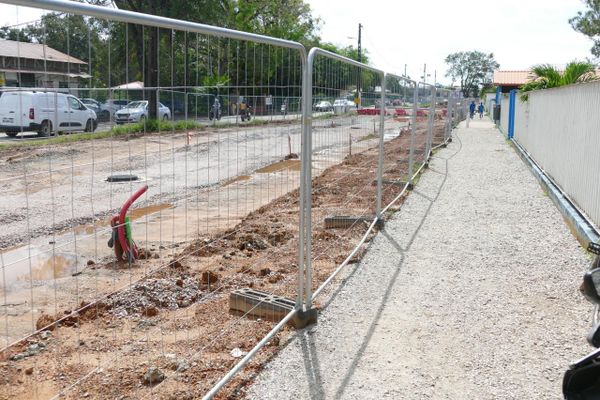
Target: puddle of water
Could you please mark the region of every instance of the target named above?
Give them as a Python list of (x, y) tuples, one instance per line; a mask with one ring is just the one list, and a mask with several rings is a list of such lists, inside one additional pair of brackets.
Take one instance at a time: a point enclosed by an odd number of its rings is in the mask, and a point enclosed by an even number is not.
[(257, 170), (256, 173), (270, 173), (277, 172), (285, 170), (296, 171), (300, 171), (301, 167), (300, 160), (285, 160), (283, 161), (277, 162)]
[[(128, 215), (131, 221), (133, 221), (154, 213), (156, 213), (162, 210), (174, 208), (171, 204), (160, 204), (158, 205), (152, 205), (129, 210)], [(76, 226), (73, 230), (77, 236), (92, 235), (97, 230), (106, 230), (110, 225), (110, 218), (95, 222), (92, 224), (82, 225)], [(83, 238), (80, 240), (84, 240), (87, 238)], [(73, 240), (72, 236), (70, 240)]]
[[(110, 236), (110, 219), (105, 219), (89, 224), (77, 226), (71, 231), (56, 236), (54, 254), (51, 243), (47, 245), (27, 245), (7, 250), (1, 253), (4, 266), (4, 278), (0, 275), (0, 286), (10, 286), (22, 281), (26, 282), (32, 279), (36, 281), (51, 280), (67, 276), (83, 268), (86, 260), (96, 254), (103, 255), (112, 254), (112, 250), (108, 248), (106, 244)], [(159, 211), (173, 208), (172, 204), (159, 204), (133, 209), (128, 213), (130, 220), (134, 221)], [(154, 219), (154, 214), (149, 218)], [(134, 225), (134, 236), (136, 228)]]
[(251, 178), (251, 176), (247, 175), (242, 175), (235, 178), (231, 179), (223, 184), (223, 186), (228, 186), (233, 184), (237, 182), (250, 180)]
[(40, 247), (32, 245), (31, 247), (25, 246), (10, 250), (2, 253), (2, 259), (5, 267), (3, 275), (0, 275), (0, 285), (5, 286), (11, 286), (18, 282), (27, 282), (31, 279), (35, 281), (50, 280), (63, 277), (68, 276), (77, 271), (78, 260), (75, 255), (62, 252), (57, 252), (53, 254), (51, 250), (43, 249)]
[(147, 215), (167, 209), (172, 209), (173, 205), (167, 203), (147, 206), (134, 209), (130, 209), (128, 213), (130, 220), (135, 220), (143, 217)]

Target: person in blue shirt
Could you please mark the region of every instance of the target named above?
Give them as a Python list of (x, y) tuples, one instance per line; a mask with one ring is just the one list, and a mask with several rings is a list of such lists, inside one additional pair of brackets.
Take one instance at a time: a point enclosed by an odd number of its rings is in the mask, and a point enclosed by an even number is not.
[(480, 102), (478, 106), (478, 111), (480, 119), (482, 119), (483, 118), (484, 106), (482, 102)]
[(476, 106), (474, 101), (473, 100), (470, 104), (469, 108), (470, 112), (470, 118), (473, 119), (474, 117), (475, 110)]

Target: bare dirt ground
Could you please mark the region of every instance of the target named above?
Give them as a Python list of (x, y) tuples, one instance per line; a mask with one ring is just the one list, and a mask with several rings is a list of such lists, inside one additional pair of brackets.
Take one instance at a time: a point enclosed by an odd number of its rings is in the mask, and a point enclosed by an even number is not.
[[(78, 383), (65, 393), (67, 398), (159, 398), (199, 398), (230, 368), (272, 328), (273, 323), (230, 315), (228, 311), (228, 293), (236, 288), (251, 287), (288, 297), (294, 298), (297, 272), (298, 191), (281, 186), (281, 193), (274, 200), (243, 217), (237, 225), (223, 229), (214, 229), (188, 245), (171, 243), (163, 248), (157, 243), (146, 243), (146, 259), (137, 261), (131, 268), (100, 261), (90, 266), (90, 273), (107, 277), (94, 292), (96, 296), (129, 281), (134, 284), (76, 313), (71, 311), (86, 304), (84, 297), (69, 309), (58, 308), (54, 312), (31, 316), (40, 327), (62, 317), (59, 326), (12, 347), (2, 354), (0, 399), (47, 398)], [(313, 237), (315, 260), (315, 286), (324, 280), (350, 252), (367, 228), (362, 223), (346, 229), (325, 230), (323, 220), (327, 215), (373, 215), (376, 187), (373, 183), (377, 161), (376, 142), (367, 138), (361, 142), (365, 151), (345, 158), (340, 165), (329, 167), (341, 153), (332, 153), (325, 134), (322, 147), (315, 155), (315, 175), (324, 170), (313, 182)], [(284, 344), (289, 331), (286, 327), (219, 396), (224, 399), (243, 396), (243, 389), (265, 362)], [(409, 135), (402, 134), (385, 143), (384, 181), (406, 178)], [(385, 186), (383, 205), (393, 199), (401, 190), (400, 185)], [(418, 129), (416, 156), (423, 158), (425, 139), (424, 129)], [(243, 187), (253, 180), (237, 177), (226, 183), (228, 188)], [(436, 143), (443, 137), (443, 123), (436, 121)], [(347, 143), (347, 128), (333, 138)], [(99, 283), (98, 279), (81, 284)]]
[[(138, 149), (155, 140), (173, 142), (164, 155), (143, 163), (165, 173), (140, 183), (115, 185), (117, 192), (124, 198), (143, 184), (149, 184), (148, 193), (155, 194), (142, 197), (129, 212), (136, 241), (163, 265), (194, 238), (212, 236), (235, 226), (249, 213), (298, 187), (300, 162), (288, 153), (295, 148), (295, 137), (279, 127), (262, 127), (245, 136), (251, 143), (242, 142), (242, 135), (236, 131), (215, 133), (203, 132), (197, 141), (206, 141), (214, 135), (221, 139), (206, 144), (202, 152), (190, 150), (182, 133), (169, 137), (130, 138), (135, 144), (120, 145), (102, 140), (103, 146), (81, 143), (81, 157), (93, 157), (96, 172), (113, 164), (112, 147)], [(5, 226), (6, 233), (19, 227), (31, 237), (26, 245), (12, 247), (0, 253), (2, 267), (0, 295), (0, 334), (6, 346), (36, 329), (36, 322), (41, 314), (55, 314), (62, 310), (79, 308), (82, 301), (91, 302), (147, 275), (154, 266), (147, 264), (142, 268), (128, 269), (125, 274), (114, 262), (112, 251), (106, 244), (110, 238), (109, 215), (103, 209), (92, 207), (85, 219), (94, 221), (60, 231), (59, 213), (68, 214), (69, 202), (61, 206), (47, 200), (59, 193), (75, 199), (72, 204), (90, 202), (97, 197), (117, 205), (110, 192), (95, 189), (88, 181), (95, 179), (93, 174), (81, 177), (82, 182), (74, 182), (72, 176), (59, 186), (53, 179), (60, 171), (70, 175), (71, 169), (57, 168), (38, 192), (47, 204), (30, 203), (24, 219)], [(351, 149), (354, 155), (377, 145), (377, 138), (372, 132), (371, 118), (355, 118), (342, 116), (315, 121), (314, 177), (329, 166), (340, 163)], [(37, 168), (41, 174), (46, 163), (58, 158), (44, 153), (68, 152), (80, 144), (72, 144), (63, 148), (59, 146), (37, 150), (34, 156), (25, 152), (19, 157), (32, 158), (23, 165)], [(390, 138), (398, 134), (400, 124), (388, 122), (386, 131)], [(30, 229), (34, 223), (44, 223), (51, 234), (41, 234)], [(19, 201), (27, 203), (25, 195), (14, 188), (5, 191), (8, 196), (19, 196)], [(236, 165), (253, 164), (248, 160), (257, 160), (254, 169), (238, 169)], [(215, 183), (203, 186), (194, 185), (195, 180), (210, 181)]]

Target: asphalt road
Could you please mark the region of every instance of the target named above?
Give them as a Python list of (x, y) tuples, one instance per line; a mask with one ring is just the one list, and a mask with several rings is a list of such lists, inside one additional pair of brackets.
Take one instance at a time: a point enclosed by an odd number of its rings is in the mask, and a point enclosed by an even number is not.
[[(0, 133), (0, 143), (9, 143), (12, 141), (27, 140), (36, 139), (34, 140), (45, 139), (38, 137), (37, 132), (29, 131), (21, 133), (15, 138), (9, 137), (5, 133)], [(222, 124), (242, 123), (239, 117), (233, 116), (224, 116), (218, 121), (211, 121), (206, 118), (200, 118), (195, 121), (207, 126)], [(259, 120), (274, 121), (294, 119), (300, 118), (300, 114), (288, 114), (285, 116), (281, 115), (261, 116), (253, 116), (253, 119)], [(115, 124), (114, 122), (101, 122), (95, 132), (101, 132), (110, 130)], [(175, 115), (175, 120), (183, 120), (185, 116), (181, 115)], [(326, 113), (314, 113), (315, 116), (322, 115)]]

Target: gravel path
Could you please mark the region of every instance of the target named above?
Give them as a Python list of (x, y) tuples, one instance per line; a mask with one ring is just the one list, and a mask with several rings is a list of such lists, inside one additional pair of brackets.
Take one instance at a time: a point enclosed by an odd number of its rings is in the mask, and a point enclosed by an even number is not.
[(562, 374), (567, 365), (590, 350), (585, 341), (593, 307), (578, 293), (579, 280), (590, 261), (568, 229), (559, 213), (520, 159), (490, 122), (474, 121), (469, 129), (458, 129), (453, 143), (438, 153), (401, 210), (375, 239), (362, 262), (349, 272), (345, 284), (328, 299), (318, 299), (327, 306), (320, 314), (318, 324), (298, 333), (258, 377), (248, 392), (249, 399), (561, 399)]

